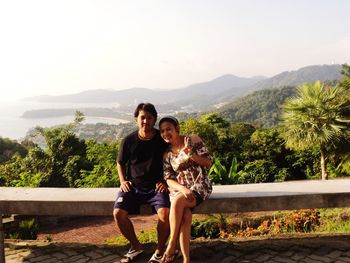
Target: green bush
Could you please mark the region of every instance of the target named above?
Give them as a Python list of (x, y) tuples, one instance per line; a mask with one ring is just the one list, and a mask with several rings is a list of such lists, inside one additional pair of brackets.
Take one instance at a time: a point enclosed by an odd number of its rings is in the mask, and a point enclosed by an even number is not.
[(244, 169), (238, 172), (239, 180), (239, 182), (243, 184), (272, 182), (275, 180), (275, 174), (277, 174), (278, 169), (277, 167), (272, 161), (268, 160), (260, 159), (262, 160), (255, 160), (246, 164), (244, 167)]
[(191, 236), (194, 238), (202, 237), (207, 238), (217, 238), (220, 236), (220, 232), (219, 228), (218, 223), (213, 221), (208, 220), (206, 221), (193, 221), (191, 228)]
[(25, 220), (20, 222), (19, 225), (19, 238), (25, 240), (34, 240), (37, 238), (37, 234), (39, 230), (39, 225), (34, 218), (30, 220)]

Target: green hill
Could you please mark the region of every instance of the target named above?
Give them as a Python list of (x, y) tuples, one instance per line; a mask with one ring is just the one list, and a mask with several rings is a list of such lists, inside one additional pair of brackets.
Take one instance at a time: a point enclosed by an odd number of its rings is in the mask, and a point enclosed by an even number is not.
[(252, 124), (258, 127), (265, 128), (269, 128), (277, 124), (280, 112), (280, 107), (287, 98), (294, 95), (296, 90), (295, 87), (290, 87), (286, 87), (256, 91), (244, 97), (237, 99), (230, 103), (218, 109), (217, 112), (222, 117), (231, 122), (243, 122)]

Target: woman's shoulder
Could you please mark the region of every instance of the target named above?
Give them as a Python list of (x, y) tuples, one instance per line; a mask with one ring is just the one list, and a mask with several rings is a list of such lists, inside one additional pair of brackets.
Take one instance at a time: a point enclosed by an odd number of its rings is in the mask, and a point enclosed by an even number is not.
[(169, 158), (169, 157), (171, 153), (171, 149), (169, 145), (168, 145), (163, 154), (163, 159), (165, 159)]
[(194, 135), (188, 135), (188, 136), (193, 144), (199, 143), (203, 141), (202, 140), (198, 135), (192, 134)]

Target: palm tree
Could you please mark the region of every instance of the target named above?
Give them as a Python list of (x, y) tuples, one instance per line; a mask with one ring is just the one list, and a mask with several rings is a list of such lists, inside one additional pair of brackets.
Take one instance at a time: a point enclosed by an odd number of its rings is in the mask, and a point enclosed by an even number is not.
[(306, 83), (298, 88), (296, 97), (291, 98), (286, 101), (282, 107), (282, 135), (286, 143), (286, 146), (292, 149), (301, 150), (310, 148), (318, 145), (320, 149), (320, 161), (323, 181), (328, 178), (326, 168), (327, 154), (326, 147), (334, 149), (336, 142), (343, 138), (344, 134), (349, 131), (349, 125), (350, 119), (347, 113), (350, 106), (350, 100), (341, 100), (340, 96), (343, 91), (341, 87), (327, 87), (318, 81), (314, 83)]

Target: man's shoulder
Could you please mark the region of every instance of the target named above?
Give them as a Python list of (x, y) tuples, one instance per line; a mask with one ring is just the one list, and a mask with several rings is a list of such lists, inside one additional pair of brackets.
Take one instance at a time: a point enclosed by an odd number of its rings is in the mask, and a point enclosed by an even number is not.
[(124, 141), (128, 141), (137, 139), (138, 138), (137, 133), (138, 135), (138, 130), (136, 130), (130, 133), (124, 137)]

